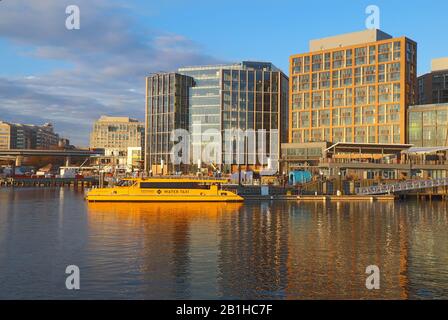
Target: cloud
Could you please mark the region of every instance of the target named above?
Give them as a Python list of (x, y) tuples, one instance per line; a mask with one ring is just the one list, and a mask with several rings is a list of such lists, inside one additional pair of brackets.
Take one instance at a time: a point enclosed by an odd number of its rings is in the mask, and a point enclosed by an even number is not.
[[(144, 114), (144, 77), (150, 73), (160, 71), (171, 71), (181, 66), (223, 62), (202, 53), (203, 49), (197, 44), (181, 35), (151, 30), (133, 19), (133, 9), (114, 1), (96, 0), (41, 0), (37, 1), (21, 0), (7, 0), (0, 2), (0, 38), (5, 39), (20, 52), (27, 47), (26, 54), (38, 59), (60, 60), (68, 63), (69, 67), (52, 70), (44, 74), (31, 74), (25, 77), (16, 77), (0, 78), (0, 119), (10, 121), (40, 123), (51, 121), (55, 124), (56, 130), (76, 143), (87, 145), (91, 123), (102, 114), (115, 115), (125, 115), (142, 119)], [(81, 30), (66, 30), (65, 25), (65, 7), (74, 4), (78, 5), (81, 13)]]

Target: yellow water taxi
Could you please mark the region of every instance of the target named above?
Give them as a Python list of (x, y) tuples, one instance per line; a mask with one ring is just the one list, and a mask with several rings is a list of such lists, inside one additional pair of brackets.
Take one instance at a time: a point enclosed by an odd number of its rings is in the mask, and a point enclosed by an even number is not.
[(228, 181), (224, 179), (179, 178), (127, 178), (118, 182), (115, 186), (107, 188), (98, 188), (89, 190), (85, 198), (90, 202), (159, 202), (164, 201), (169, 202), (174, 201), (189, 202), (193, 201), (200, 202), (220, 202), (243, 201), (244, 199), (233, 192), (221, 189), (222, 184)]

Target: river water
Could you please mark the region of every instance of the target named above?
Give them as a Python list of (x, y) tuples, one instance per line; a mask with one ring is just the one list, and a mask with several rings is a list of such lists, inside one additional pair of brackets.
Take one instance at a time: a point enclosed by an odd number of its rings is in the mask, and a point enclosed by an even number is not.
[[(71, 189), (4, 189), (0, 190), (0, 299), (291, 299), (421, 299), (448, 298), (448, 211), (446, 202), (434, 201), (322, 203), (274, 202), (220, 203), (147, 203), (89, 204), (84, 201), (82, 192)], [(65, 285), (67, 265), (77, 265), (80, 271), (80, 290), (67, 290)], [(380, 271), (380, 289), (366, 289), (366, 268), (370, 265), (377, 265)]]

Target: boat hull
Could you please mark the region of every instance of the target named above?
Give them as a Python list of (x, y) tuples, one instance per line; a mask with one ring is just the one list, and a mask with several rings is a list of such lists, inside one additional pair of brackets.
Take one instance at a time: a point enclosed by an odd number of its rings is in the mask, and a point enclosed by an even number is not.
[(242, 197), (231, 191), (219, 189), (217, 185), (223, 181), (217, 180), (179, 179), (131, 179), (123, 181), (130, 185), (119, 185), (114, 187), (93, 189), (87, 192), (86, 200), (90, 202), (229, 202), (244, 201)]
[(206, 195), (176, 196), (167, 196), (159, 195), (155, 196), (141, 195), (87, 195), (86, 200), (90, 202), (234, 202), (243, 201), (244, 199), (237, 195), (218, 196), (212, 195)]

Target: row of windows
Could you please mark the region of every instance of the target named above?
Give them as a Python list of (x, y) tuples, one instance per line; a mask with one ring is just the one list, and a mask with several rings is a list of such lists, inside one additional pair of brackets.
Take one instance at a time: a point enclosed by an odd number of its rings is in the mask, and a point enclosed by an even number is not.
[(340, 142), (375, 143), (400, 143), (400, 125), (383, 125), (381, 126), (364, 126), (336, 128), (330, 129), (331, 128), (297, 130), (293, 131), (293, 143), (332, 141), (333, 143)]
[(400, 104), (391, 104), (389, 105), (381, 105), (377, 108), (374, 106), (368, 106), (352, 108), (345, 108), (335, 109), (330, 112), (330, 110), (325, 110), (315, 111), (293, 112), (291, 122), (292, 128), (302, 128), (311, 127), (330, 126), (330, 124), (334, 126), (344, 125), (373, 124), (396, 123), (400, 121)]
[(275, 112), (278, 110), (278, 103), (279, 103), (277, 94), (271, 94), (267, 93), (263, 94), (259, 93), (255, 94), (249, 92), (247, 96), (236, 93), (224, 92), (223, 95), (223, 110), (259, 111), (263, 111), (268, 112), (270, 111)]
[(162, 74), (149, 77), (148, 78), (147, 86), (148, 96), (165, 95), (176, 93), (181, 94), (185, 94), (189, 87), (193, 86), (193, 79), (189, 77), (183, 76), (176, 74)]
[(318, 157), (322, 156), (322, 149), (320, 148), (289, 148), (285, 150), (286, 155), (289, 156), (298, 156), (307, 157), (311, 156)]
[(223, 90), (242, 91), (252, 91), (277, 92), (279, 88), (279, 79), (280, 73), (278, 72), (257, 71), (237, 70), (227, 70), (223, 72)]
[(400, 64), (398, 61), (397, 63), (383, 64), (379, 65), (377, 71), (376, 66), (358, 67), (332, 71), (319, 72), (319, 73), (306, 74), (292, 77), (292, 92), (321, 89), (345, 87), (355, 85), (369, 84), (400, 81), (401, 77)]
[(377, 45), (366, 46), (353, 49), (342, 50), (331, 52), (315, 54), (311, 54), (299, 57), (292, 58), (292, 74), (296, 74), (326, 70), (335, 69), (360, 65), (381, 63), (400, 60), (401, 56), (401, 42), (399, 41)]
[(352, 88), (317, 91), (310, 93), (308, 92), (292, 94), (292, 109), (294, 110), (315, 109), (346, 106), (383, 103), (400, 102), (401, 96), (401, 88), (399, 83), (381, 85), (357, 87), (353, 90)]

